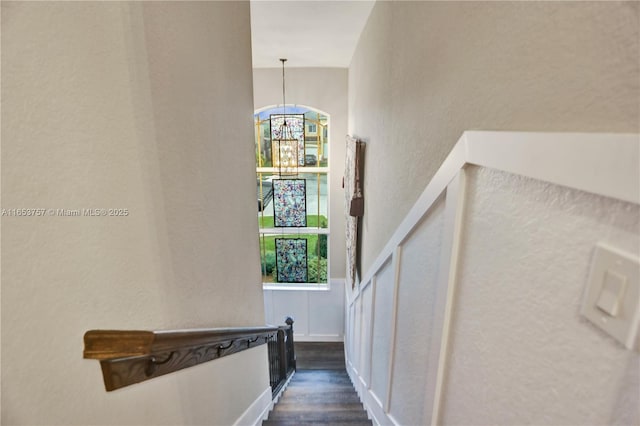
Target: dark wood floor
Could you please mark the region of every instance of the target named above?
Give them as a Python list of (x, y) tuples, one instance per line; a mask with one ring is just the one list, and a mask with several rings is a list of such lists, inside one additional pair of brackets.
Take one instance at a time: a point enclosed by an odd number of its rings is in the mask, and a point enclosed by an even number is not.
[(298, 370), (305, 370), (309, 369), (314, 370), (322, 369), (341, 370), (345, 370), (344, 346), (342, 342), (295, 342), (295, 351), (297, 360), (296, 362)]
[(295, 347), (298, 369), (279, 401), (269, 416), (268, 420), (263, 422), (263, 426), (291, 426), (330, 425), (334, 426), (347, 425), (351, 426), (372, 425), (357, 395), (345, 370), (344, 353), (343, 343), (296, 343)]

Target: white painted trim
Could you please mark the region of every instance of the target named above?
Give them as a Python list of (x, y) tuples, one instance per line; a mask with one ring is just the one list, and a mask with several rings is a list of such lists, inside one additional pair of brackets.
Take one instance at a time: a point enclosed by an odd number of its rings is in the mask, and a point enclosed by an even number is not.
[(381, 425), (396, 425), (384, 409), (380, 401), (372, 390), (369, 390), (365, 396), (365, 400), (364, 405), (368, 408), (367, 411), (371, 417), (374, 424)]
[(357, 361), (358, 369), (362, 372), (364, 368), (363, 357), (364, 328), (364, 317), (363, 312), (365, 308), (364, 305), (364, 299), (360, 299), (359, 307), (358, 320), (359, 326), (358, 328), (359, 332), (357, 350)]
[(464, 167), (466, 158), (465, 147), (463, 143), (458, 142), (443, 163), (414, 205), (394, 233), (389, 241), (374, 262), (369, 270), (364, 274), (362, 282), (367, 282), (386, 262), (397, 246), (401, 244), (413, 229), (424, 216), (446, 188), (449, 183), (462, 167)]
[[(335, 278), (330, 280), (330, 288), (319, 290), (306, 291), (306, 289), (296, 289), (288, 288), (280, 290), (264, 290), (265, 296), (265, 320), (267, 324), (281, 324), (287, 316), (293, 316), (295, 321), (294, 328), (294, 340), (302, 342), (344, 342), (345, 328), (344, 317), (344, 300), (345, 294), (343, 289), (344, 279)], [(331, 304), (332, 312), (335, 312), (335, 316), (327, 317), (325, 311), (322, 306), (327, 303)]]
[(364, 380), (362, 376), (358, 376), (359, 383), (358, 386), (359, 386), (358, 393), (360, 394), (363, 392), (361, 391), (365, 391), (368, 389), (368, 385), (367, 384)]
[(258, 426), (262, 424), (262, 420), (265, 419), (269, 411), (273, 406), (271, 388), (269, 385), (261, 394), (244, 412), (233, 424), (235, 426)]
[(347, 360), (346, 363), (348, 371), (350, 369), (354, 369), (353, 365), (350, 360)]
[(328, 283), (312, 284), (299, 284), (289, 285), (281, 284), (263, 283), (263, 290), (276, 291), (330, 291), (330, 286)]
[(295, 335), (295, 342), (344, 342), (344, 336), (334, 335)]
[(640, 134), (558, 133), (500, 132), (466, 131), (460, 140), (466, 147), (467, 155), (465, 160), (467, 163), (500, 170), (592, 193), (638, 204), (640, 200)]
[[(440, 411), (444, 390), (449, 345), (450, 329), (454, 306), (459, 254), (460, 254), (466, 195), (466, 174), (463, 168), (448, 186), (446, 191), (442, 253), (437, 288), (436, 312), (434, 314), (434, 333), (432, 339), (426, 397), (425, 408), (430, 408), (432, 425), (439, 425)], [(437, 353), (437, 359), (433, 358)]]
[[(461, 137), (448, 156), (364, 276), (359, 287), (345, 290), (350, 326), (345, 337), (346, 345), (353, 345), (355, 316), (363, 314), (351, 310), (367, 286), (372, 285), (370, 344), (363, 358), (369, 357), (369, 371), (372, 367), (373, 333), (375, 324), (376, 276), (446, 190), (442, 252), (438, 284), (432, 348), (429, 357), (428, 386), (425, 397), (425, 418), (430, 418), (433, 425), (438, 424), (446, 380), (446, 364), (448, 356), (450, 326), (454, 309), (456, 277), (464, 211), (466, 176), (464, 169), (467, 164), (499, 170), (640, 205), (640, 134), (543, 133), (467, 131)], [(347, 365), (350, 377), (359, 392), (364, 405), (375, 424), (397, 424), (393, 416), (385, 412), (390, 400), (394, 360), (391, 356), (386, 408), (371, 389), (371, 371), (363, 372), (369, 377), (360, 376), (352, 363), (353, 351), (348, 351)], [(395, 330), (398, 276), (396, 270), (396, 287), (394, 291), (393, 326)], [(390, 351), (394, 351), (396, 337), (392, 336)]]
[[(306, 227), (299, 227), (295, 228), (289, 228), (291, 229), (284, 228), (285, 230), (283, 232), (283, 228), (259, 228), (259, 234), (264, 234), (268, 236), (277, 236), (284, 235), (299, 234), (330, 235), (330, 228)], [(292, 229), (293, 229), (293, 232), (286, 232)]]
[[(355, 306), (351, 305), (348, 309), (349, 309), (349, 336), (354, 336), (355, 330)], [(353, 337), (352, 337), (348, 343), (349, 362), (353, 367), (353, 360), (352, 362), (354, 350), (353, 345), (354, 347), (354, 341)]]
[[(365, 381), (367, 384), (367, 390), (371, 389), (372, 375), (372, 364), (373, 342), (374, 332), (375, 310), (375, 302), (377, 285), (375, 275), (372, 280), (371, 289), (372, 294), (371, 298), (370, 317), (369, 342), (367, 353), (368, 359), (368, 365), (369, 367), (366, 373)], [(345, 338), (346, 341), (346, 335)]]
[[(321, 167), (299, 166), (297, 170), (298, 170), (298, 174), (323, 174), (328, 175), (330, 170), (329, 167)], [(277, 175), (279, 174), (279, 169), (276, 167), (256, 167), (256, 171), (257, 173)]]
[[(288, 377), (285, 383), (276, 396), (272, 398), (272, 402), (270, 407), (269, 410), (273, 409), (273, 408), (277, 403), (284, 392), (287, 388), (294, 375), (296, 374), (296, 373), (295, 369), (292, 374)], [(263, 418), (266, 419), (266, 417)]]
[(345, 282), (345, 287), (346, 295), (345, 300), (347, 304), (347, 306), (350, 306), (353, 301), (358, 297), (359, 297), (361, 290), (361, 286), (362, 288), (366, 287), (366, 283), (364, 286), (360, 285), (352, 289), (353, 288), (346, 288), (348, 287)]
[[(262, 393), (260, 397), (256, 400), (234, 424), (234, 426), (241, 426), (248, 425), (257, 426), (262, 425), (262, 421), (267, 420), (270, 412), (277, 403), (287, 388), (296, 372), (294, 371), (288, 378), (276, 396), (272, 398), (272, 390), (270, 386)], [(256, 422), (251, 422), (253, 412), (253, 414), (257, 411), (253, 406), (263, 406), (261, 413)], [(268, 402), (265, 404), (268, 398)]]
[(384, 411), (382, 403), (372, 390), (370, 388), (366, 388), (366, 384), (363, 382), (363, 378), (357, 372), (349, 362), (347, 368), (348, 375), (366, 411), (368, 416), (372, 421), (374, 425), (388, 425), (399, 426), (399, 424), (394, 418)]
[(355, 389), (361, 402), (364, 404), (363, 389), (361, 386), (360, 377), (354, 372), (351, 364), (347, 360), (346, 367), (347, 374)]
[[(451, 181), (466, 164), (470, 164), (495, 169), (638, 204), (640, 199), (640, 134), (553, 133), (519, 132), (465, 131), (407, 215), (361, 280), (365, 285), (426, 213)], [(352, 303), (359, 295), (353, 295)]]
[(384, 412), (389, 413), (390, 408), (393, 379), (396, 343), (397, 319), (398, 314), (397, 310), (398, 304), (398, 298), (400, 275), (402, 249), (402, 245), (398, 245), (395, 250), (392, 258), (394, 275), (391, 319), (389, 357), (389, 362), (387, 376), (387, 389), (386, 398), (384, 402)]
[(307, 328), (307, 333), (306, 333), (308, 337), (311, 337), (312, 333), (311, 334), (313, 320), (312, 322), (312, 315), (310, 315), (311, 310), (310, 307), (310, 300), (309, 293), (305, 292), (304, 296), (306, 307), (306, 311), (305, 309)]

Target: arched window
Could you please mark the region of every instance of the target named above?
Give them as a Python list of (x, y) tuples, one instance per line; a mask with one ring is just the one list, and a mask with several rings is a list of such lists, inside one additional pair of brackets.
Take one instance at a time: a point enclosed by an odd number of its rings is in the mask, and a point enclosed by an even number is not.
[(260, 248), (262, 275), (265, 286), (315, 286), (328, 284), (329, 216), (328, 178), (329, 170), (329, 144), (328, 137), (329, 115), (311, 108), (291, 105), (287, 105), (284, 110), (282, 106), (265, 108), (255, 113), (256, 163)]

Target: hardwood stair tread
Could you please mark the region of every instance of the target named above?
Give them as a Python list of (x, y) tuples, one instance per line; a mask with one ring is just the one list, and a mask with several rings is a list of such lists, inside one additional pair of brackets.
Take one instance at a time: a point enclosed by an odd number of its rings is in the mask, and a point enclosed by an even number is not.
[(279, 412), (273, 411), (269, 416), (269, 420), (304, 421), (329, 422), (340, 422), (354, 420), (368, 420), (366, 413), (360, 406), (360, 411), (348, 410), (303, 412)]
[(334, 421), (329, 421), (323, 422), (317, 421), (283, 420), (267, 420), (262, 422), (263, 426), (322, 426), (326, 425), (337, 426), (371, 426), (372, 424), (370, 420), (362, 420), (342, 421), (338, 422)]
[(282, 403), (278, 409), (274, 409), (273, 412), (292, 412), (305, 411), (309, 412), (316, 411), (329, 411), (352, 410), (364, 411), (363, 407), (360, 401), (356, 399), (355, 401), (347, 402), (330, 402), (322, 401), (324, 402), (304, 401), (299, 402), (297, 401), (289, 401)]
[(339, 426), (343, 425), (356, 426), (372, 425), (345, 369), (344, 356), (344, 347), (342, 343), (295, 343), (295, 347), (298, 369), (272, 411), (269, 413), (268, 420), (263, 422), (263, 426), (301, 426), (324, 425)]

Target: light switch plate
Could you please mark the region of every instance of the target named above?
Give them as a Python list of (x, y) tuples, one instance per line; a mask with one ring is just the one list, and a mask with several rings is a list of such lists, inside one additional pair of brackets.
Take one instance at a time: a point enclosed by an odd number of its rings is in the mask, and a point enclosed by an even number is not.
[(596, 245), (586, 292), (581, 311), (582, 315), (630, 349), (634, 347), (640, 321), (640, 258), (626, 253), (602, 243)]

